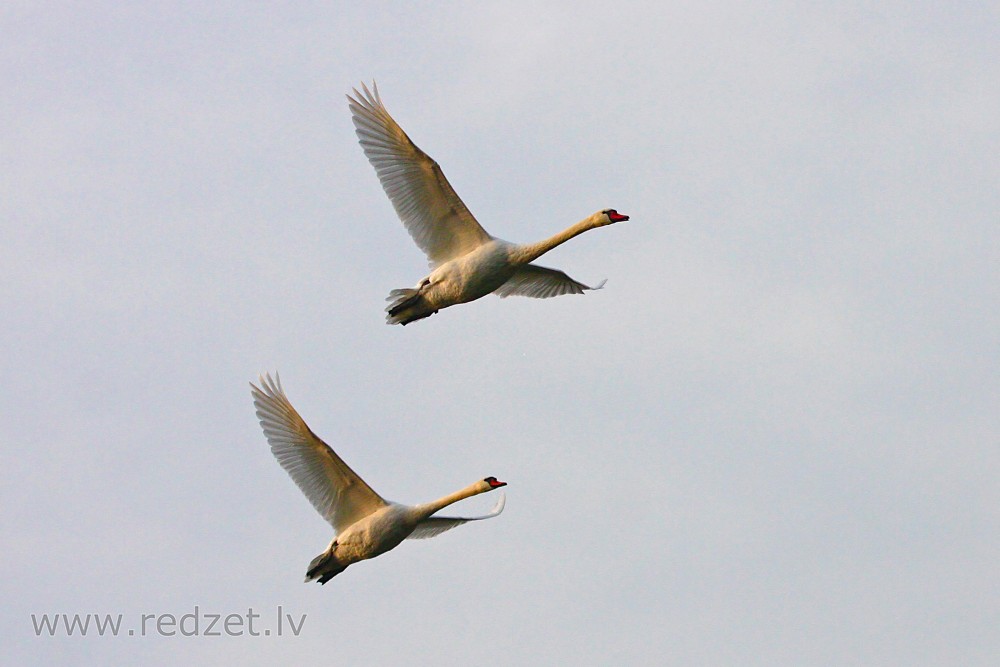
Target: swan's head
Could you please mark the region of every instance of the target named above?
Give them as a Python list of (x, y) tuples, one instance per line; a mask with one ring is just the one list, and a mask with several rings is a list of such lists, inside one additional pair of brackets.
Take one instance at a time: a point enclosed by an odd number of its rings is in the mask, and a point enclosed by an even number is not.
[(629, 220), (629, 216), (620, 214), (614, 209), (605, 209), (597, 214), (598, 220), (600, 225), (606, 225)]
[(500, 481), (495, 477), (490, 476), (482, 480), (485, 485), (484, 491), (487, 491), (502, 487), (507, 485), (507, 483)]

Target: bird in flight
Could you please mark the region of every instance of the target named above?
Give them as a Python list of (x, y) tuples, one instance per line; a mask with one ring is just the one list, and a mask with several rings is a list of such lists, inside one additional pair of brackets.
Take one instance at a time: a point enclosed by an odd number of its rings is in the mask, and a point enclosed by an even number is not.
[(429, 538), (468, 522), (496, 517), (504, 510), (505, 497), (502, 491), (493, 509), (486, 515), (474, 517), (446, 517), (435, 514), (440, 510), (463, 499), (506, 486), (491, 475), (437, 500), (414, 506), (405, 505), (383, 499), (324, 442), (314, 434), (289, 401), (277, 376), (273, 379), (268, 374), (259, 378), (260, 388), (251, 382), (251, 391), (257, 415), (274, 456), (317, 510), (332, 526), (336, 533), (326, 550), (311, 561), (304, 581), (318, 580), (322, 585), (354, 563), (377, 556), (396, 547), (406, 538)]
[(362, 83), (362, 91), (346, 96), (360, 143), (398, 215), (415, 242), (428, 257), (432, 271), (414, 287), (392, 290), (388, 298), (387, 323), (403, 325), (427, 317), (446, 307), (475, 300), (493, 292), (503, 297), (515, 295), (545, 298), (602, 288), (604, 282), (592, 288), (571, 278), (564, 272), (534, 264), (534, 260), (555, 247), (588, 230), (629, 220), (628, 216), (609, 208), (596, 212), (548, 239), (529, 244), (516, 244), (491, 236), (478, 222), (452, 188), (438, 164), (414, 144), (387, 111), (374, 84), (371, 90)]

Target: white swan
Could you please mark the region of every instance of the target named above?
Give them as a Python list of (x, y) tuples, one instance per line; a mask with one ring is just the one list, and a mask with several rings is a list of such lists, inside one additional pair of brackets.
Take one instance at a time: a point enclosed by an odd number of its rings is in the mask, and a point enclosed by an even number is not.
[(505, 486), (494, 477), (488, 477), (438, 500), (415, 506), (408, 506), (383, 499), (325, 443), (313, 433), (288, 400), (278, 378), (273, 381), (269, 374), (260, 378), (261, 388), (251, 383), (251, 390), (257, 415), (274, 456), (318, 511), (335, 528), (336, 534), (325, 552), (313, 559), (308, 568), (305, 581), (319, 580), (322, 585), (353, 563), (377, 556), (395, 547), (407, 538), (428, 538), (467, 522), (495, 517), (503, 511), (506, 499), (502, 491), (491, 513), (476, 517), (449, 517), (431, 516), (441, 509), (460, 500)]
[(361, 144), (395, 210), (416, 243), (428, 256), (432, 272), (415, 287), (393, 290), (388, 298), (387, 322), (404, 324), (432, 315), (442, 308), (474, 300), (493, 292), (502, 297), (514, 295), (544, 298), (601, 288), (604, 282), (592, 288), (571, 278), (563, 272), (529, 263), (546, 252), (584, 231), (630, 219), (611, 208), (599, 211), (550, 238), (535, 244), (513, 244), (491, 236), (479, 224), (449, 184), (438, 164), (415, 145), (387, 111), (374, 84), (372, 92), (362, 83), (363, 94), (354, 88), (355, 97), (347, 96), (354, 124)]

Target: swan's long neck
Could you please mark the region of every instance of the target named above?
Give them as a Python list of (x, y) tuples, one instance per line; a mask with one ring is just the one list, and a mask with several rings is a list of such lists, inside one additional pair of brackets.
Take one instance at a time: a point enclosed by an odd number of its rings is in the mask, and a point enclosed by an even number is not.
[(416, 510), (426, 518), (438, 511), (456, 502), (489, 490), (491, 489), (480, 481), (446, 496), (434, 501), (416, 506)]
[(525, 264), (534, 260), (557, 246), (582, 233), (599, 225), (600, 224), (591, 216), (546, 239), (536, 243), (519, 245), (511, 258), (517, 263)]

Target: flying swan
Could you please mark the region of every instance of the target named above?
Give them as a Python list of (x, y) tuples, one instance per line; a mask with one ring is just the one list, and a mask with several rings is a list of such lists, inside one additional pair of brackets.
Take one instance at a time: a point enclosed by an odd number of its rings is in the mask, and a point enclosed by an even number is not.
[(321, 515), (333, 526), (336, 534), (327, 549), (310, 563), (305, 578), (306, 582), (317, 580), (323, 585), (353, 563), (374, 557), (392, 549), (408, 538), (429, 538), (467, 522), (495, 517), (503, 511), (506, 497), (502, 491), (491, 513), (477, 517), (451, 517), (435, 516), (436, 512), (462, 499), (503, 487), (507, 484), (491, 476), (432, 502), (414, 506), (408, 506), (383, 499), (340, 458), (329, 446), (313, 433), (288, 400), (277, 376), (273, 379), (268, 374), (259, 378), (260, 388), (250, 382), (256, 413), (274, 456)]
[(595, 213), (546, 240), (531, 244), (515, 244), (493, 237), (483, 229), (452, 188), (438, 164), (414, 144), (387, 111), (373, 82), (372, 90), (362, 83), (363, 94), (354, 88), (354, 96), (347, 96), (359, 141), (397, 213), (415, 242), (427, 256), (432, 270), (416, 287), (392, 290), (388, 298), (387, 323), (403, 325), (431, 315), (446, 307), (475, 300), (492, 292), (504, 297), (514, 295), (545, 298), (568, 294), (582, 294), (585, 290), (600, 289), (604, 283), (590, 287), (571, 278), (564, 272), (530, 263), (549, 250), (590, 229), (628, 220), (628, 216), (609, 208)]

